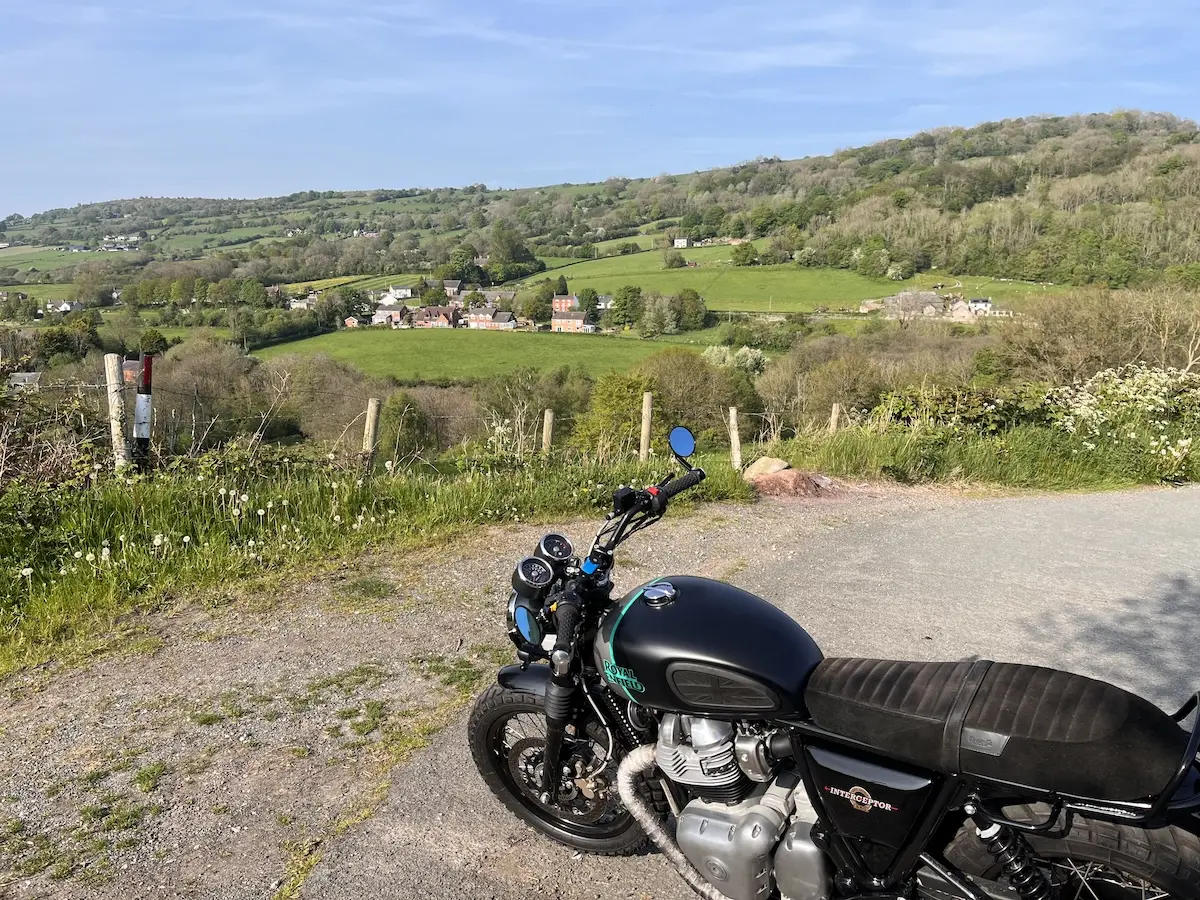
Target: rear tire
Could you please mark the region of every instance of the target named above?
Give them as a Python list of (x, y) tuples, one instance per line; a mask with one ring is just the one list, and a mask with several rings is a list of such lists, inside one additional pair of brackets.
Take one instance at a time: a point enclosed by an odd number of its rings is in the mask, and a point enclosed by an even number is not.
[[(580, 828), (565, 817), (556, 816), (539, 803), (520, 791), (515, 784), (500, 741), (504, 735), (506, 722), (522, 714), (544, 718), (544, 699), (541, 695), (511, 691), (495, 683), (481, 694), (473, 706), (468, 723), (468, 740), (475, 763), (489, 789), (514, 814), (528, 825), (556, 841), (579, 851), (600, 855), (627, 855), (639, 852), (649, 841), (631, 815), (621, 806), (615, 820), (608, 823)], [(642, 794), (658, 811), (668, 807), (660, 784), (644, 781)], [(602, 775), (611, 771), (613, 780), (610, 790), (615, 791), (615, 764), (610, 764)]]
[[(1092, 884), (1100, 885), (1099, 896), (1121, 896), (1114, 873), (1123, 874), (1131, 884), (1139, 880), (1148, 883), (1145, 893), (1126, 888), (1127, 896), (1152, 900), (1168, 896), (1173, 900), (1200, 900), (1200, 838), (1177, 827), (1148, 830), (1111, 822), (1089, 819), (1076, 815), (1069, 833), (1060, 839), (1034, 835), (1025, 836), (1034, 852), (1049, 864), (1053, 877), (1079, 880), (1081, 874)], [(994, 879), (999, 877), (997, 864), (969, 822), (957, 834), (945, 851), (947, 860), (968, 874)], [(1048, 806), (1020, 805), (1005, 808), (1005, 814), (1017, 821), (1040, 822), (1048, 815)], [(1062, 891), (1062, 900), (1074, 900), (1077, 891)], [(1085, 886), (1078, 894), (1082, 899), (1093, 896)]]

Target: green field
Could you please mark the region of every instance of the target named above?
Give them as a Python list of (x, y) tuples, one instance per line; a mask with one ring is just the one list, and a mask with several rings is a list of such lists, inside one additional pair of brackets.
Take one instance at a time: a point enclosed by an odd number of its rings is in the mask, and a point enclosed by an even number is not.
[[(584, 261), (562, 272), (572, 293), (589, 286), (601, 293), (612, 293), (622, 285), (639, 285), (645, 290), (670, 295), (689, 287), (701, 293), (710, 309), (755, 312), (810, 312), (820, 306), (855, 309), (862, 300), (886, 296), (902, 290), (927, 289), (934, 283), (944, 282), (948, 291), (961, 282), (956, 290), (971, 296), (989, 296), (1001, 303), (1018, 302), (1032, 295), (1061, 292), (1065, 288), (974, 277), (956, 278), (931, 272), (902, 282), (868, 278), (848, 270), (823, 268), (809, 269), (795, 265), (739, 267), (730, 265), (730, 246), (714, 246), (681, 251), (686, 259), (699, 263), (698, 267), (668, 270), (662, 267), (662, 253), (652, 252)], [(524, 283), (532, 284), (544, 276), (535, 276)]]
[(368, 375), (408, 381), (428, 380), (471, 381), (526, 366), (545, 369), (568, 365), (596, 374), (617, 370), (624, 371), (653, 353), (675, 345), (657, 341), (626, 340), (602, 335), (576, 335), (518, 332), (506, 333), (461, 329), (429, 329), (409, 330), (367, 329), (341, 331), (263, 349), (254, 354), (267, 359), (292, 354), (323, 354), (356, 367)]
[(129, 258), (129, 253), (111, 253), (99, 251), (74, 253), (50, 247), (39, 247), (19, 246), (0, 249), (0, 268), (15, 267), (23, 273), (28, 272), (31, 267), (41, 271), (50, 271), (101, 259), (113, 261)]
[(39, 284), (0, 286), (0, 290), (24, 293), (38, 300), (52, 300), (59, 301), (69, 299), (73, 286), (69, 284)]

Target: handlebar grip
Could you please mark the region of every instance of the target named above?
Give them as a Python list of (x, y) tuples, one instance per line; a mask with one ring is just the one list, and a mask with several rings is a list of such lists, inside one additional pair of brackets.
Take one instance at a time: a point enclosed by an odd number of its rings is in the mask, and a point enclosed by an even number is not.
[(568, 600), (559, 602), (553, 613), (557, 636), (554, 650), (572, 651), (574, 645), (575, 635), (582, 617), (578, 603)]
[(705, 479), (705, 472), (701, 469), (697, 468), (686, 473), (682, 476), (669, 482), (658, 490), (659, 496), (664, 499), (669, 499), (697, 485)]

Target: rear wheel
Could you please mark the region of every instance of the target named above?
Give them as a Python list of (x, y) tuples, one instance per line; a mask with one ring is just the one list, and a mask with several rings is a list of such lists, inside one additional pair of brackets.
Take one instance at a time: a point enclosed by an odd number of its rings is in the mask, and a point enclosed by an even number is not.
[[(555, 840), (581, 851), (605, 855), (625, 855), (641, 849), (648, 839), (621, 802), (615, 785), (619, 758), (607, 758), (608, 737), (602, 724), (591, 715), (569, 727), (562, 748), (562, 765), (568, 769), (559, 798), (547, 804), (540, 799), (541, 767), (545, 742), (545, 711), (541, 695), (510, 691), (494, 684), (477, 699), (469, 720), (468, 737), (474, 761), (491, 791), (520, 819)], [(643, 796), (658, 808), (666, 805), (662, 790), (648, 782), (643, 785)]]
[[(1200, 900), (1200, 838), (1175, 827), (1149, 830), (1076, 816), (1068, 834), (1060, 839), (1027, 834), (1026, 839), (1064, 900)], [(947, 860), (969, 874), (1003, 881), (999, 868), (970, 824), (961, 829), (946, 850)], [(1017, 806), (1006, 808), (1005, 814), (1018, 821), (1044, 821), (1048, 811), (1046, 807)]]

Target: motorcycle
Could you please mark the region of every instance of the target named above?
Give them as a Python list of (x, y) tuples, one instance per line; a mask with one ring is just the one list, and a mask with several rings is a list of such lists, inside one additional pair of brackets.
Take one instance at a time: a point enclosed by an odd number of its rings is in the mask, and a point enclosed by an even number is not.
[(620, 487), (587, 555), (579, 558), (565, 535), (549, 534), (514, 568), (507, 619), (519, 664), (506, 666), (473, 706), (468, 727), (473, 759), (490, 790), (519, 818), (551, 838), (579, 851), (615, 855), (637, 852), (650, 840), (696, 893), (709, 900), (831, 900), (848, 897), (989, 900), (1200, 898), (1200, 724), (1181, 727), (1200, 701), (1200, 692), (1173, 715), (1116, 686), (1062, 671), (980, 659), (931, 663), (826, 657), (803, 627), (763, 599), (727, 584), (692, 576), (659, 577), (613, 600), (612, 570), (617, 546), (663, 517), (672, 498), (704, 481), (704, 470), (690, 466), (696, 443), (688, 430), (676, 427), (668, 437), (672, 454), (685, 471), (641, 490)]

